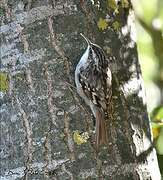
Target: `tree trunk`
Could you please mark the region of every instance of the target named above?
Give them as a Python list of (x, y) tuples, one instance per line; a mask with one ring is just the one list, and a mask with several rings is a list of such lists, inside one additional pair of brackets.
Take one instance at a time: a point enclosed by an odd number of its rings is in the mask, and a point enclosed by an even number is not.
[[(0, 75), (1, 81), (1, 132), (0, 155), (1, 161), (0, 178), (5, 180), (8, 179), (58, 179), (62, 180), (71, 179), (83, 179), (140, 180), (160, 180), (160, 175), (155, 151), (153, 148), (145, 99), (144, 90), (134, 37), (134, 18), (131, 5), (128, 1), (123, 1), (117, 5), (112, 1), (99, 1), (47, 0), (27, 0), (13, 1), (1, 0), (0, 16), (1, 20), (1, 71)], [(98, 154), (94, 147), (94, 128), (93, 119), (89, 107), (87, 107), (77, 94), (74, 85), (74, 73), (75, 67), (86, 48), (86, 44), (79, 34), (80, 32), (97, 44), (103, 48), (108, 57), (112, 55), (111, 69), (113, 74), (113, 83), (112, 107), (110, 111), (110, 118), (107, 123), (108, 127), (108, 136), (109, 142), (107, 147), (101, 147)]]

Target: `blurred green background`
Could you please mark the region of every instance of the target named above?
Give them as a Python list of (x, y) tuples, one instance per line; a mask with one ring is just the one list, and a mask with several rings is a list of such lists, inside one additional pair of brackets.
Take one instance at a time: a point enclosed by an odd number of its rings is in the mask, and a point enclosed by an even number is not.
[(148, 110), (151, 120), (151, 124), (154, 140), (154, 142), (158, 156), (159, 164), (162, 176), (163, 178), (163, 0), (133, 0), (133, 5), (137, 19), (136, 27), (137, 31), (137, 41), (139, 57), (139, 61), (141, 65), (142, 72), (145, 83)]

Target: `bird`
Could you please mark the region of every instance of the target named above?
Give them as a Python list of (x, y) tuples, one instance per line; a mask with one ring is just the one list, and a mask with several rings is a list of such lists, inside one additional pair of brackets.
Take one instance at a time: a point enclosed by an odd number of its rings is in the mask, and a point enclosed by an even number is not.
[(98, 150), (100, 146), (104, 144), (106, 145), (108, 141), (106, 120), (108, 117), (108, 106), (109, 106), (112, 93), (112, 75), (111, 70), (109, 66), (109, 60), (106, 56), (102, 48), (98, 45), (93, 43), (87, 38), (82, 34), (81, 35), (85, 40), (87, 43), (87, 47), (85, 51), (81, 57), (76, 67), (75, 72), (75, 81), (77, 92), (80, 96), (90, 108), (95, 118), (95, 145), (97, 150)]

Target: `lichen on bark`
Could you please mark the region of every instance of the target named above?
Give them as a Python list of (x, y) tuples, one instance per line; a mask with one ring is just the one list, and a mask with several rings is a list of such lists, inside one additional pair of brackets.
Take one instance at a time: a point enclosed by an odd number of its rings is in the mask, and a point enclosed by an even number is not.
[[(143, 84), (137, 56), (136, 45), (131, 36), (132, 28), (129, 23), (129, 10), (132, 11), (131, 6), (125, 7), (119, 7), (119, 15), (105, 6), (106, 3), (99, 4), (95, 1), (46, 1), (48, 0), (38, 1), (25, 0), (19, 1), (12, 1), (2, 0), (1, 5), (2, 10), (1, 17), (1, 72), (8, 74), (8, 83), (6, 92), (1, 91), (1, 141), (0, 146), (1, 170), (0, 179), (16, 179), (20, 178), (31, 179), (85, 179), (89, 178), (102, 179), (152, 179), (159, 177), (159, 173), (156, 156), (153, 149), (147, 154), (141, 154), (151, 147), (151, 137), (144, 96)], [(77, 94), (74, 85), (74, 71), (77, 63), (86, 46), (79, 34), (81, 32), (87, 35), (95, 42), (104, 48), (108, 57), (111, 52), (114, 58), (111, 64), (113, 75), (113, 106), (112, 117), (108, 125), (109, 143), (108, 147), (101, 148), (101, 152), (97, 155), (93, 144), (93, 129), (94, 131), (93, 118), (89, 109), (81, 100)], [(73, 141), (73, 135), (74, 131), (87, 132), (90, 138), (85, 143), (78, 145)], [(97, 22), (100, 17), (106, 18), (108, 25), (107, 29), (98, 29)], [(109, 25), (109, 24), (118, 21), (121, 27), (115, 29)], [(155, 168), (155, 175), (151, 174)]]

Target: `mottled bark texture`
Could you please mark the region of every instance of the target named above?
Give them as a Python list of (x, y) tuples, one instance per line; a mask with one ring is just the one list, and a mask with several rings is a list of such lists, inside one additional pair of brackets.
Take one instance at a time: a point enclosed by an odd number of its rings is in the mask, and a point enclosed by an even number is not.
[[(159, 180), (160, 176), (155, 152), (152, 146), (148, 115), (147, 115), (143, 84), (137, 54), (136, 45), (134, 41), (134, 28), (133, 15), (130, 3), (123, 1), (116, 6), (111, 5), (103, 1), (93, 1), (61, 0), (57, 1), (53, 0), (1, 0), (0, 16), (1, 20), (1, 97), (1, 118), (0, 125), (1, 129), (0, 154), (0, 178), (5, 180), (10, 179), (55, 179), (59, 180), (74, 179), (135, 180)], [(75, 67), (86, 46), (86, 44), (80, 36), (80, 32), (102, 47), (107, 55), (114, 56), (110, 65), (113, 73), (113, 89), (112, 106), (110, 110), (110, 118), (107, 122), (108, 126), (108, 134), (109, 142), (107, 147), (102, 147), (98, 155), (94, 148), (94, 131), (93, 118), (88, 107), (82, 101), (77, 94), (74, 85), (74, 73)], [(84, 141), (83, 133), (87, 134), (90, 138)], [(75, 139), (73, 137), (73, 132), (77, 133)]]

